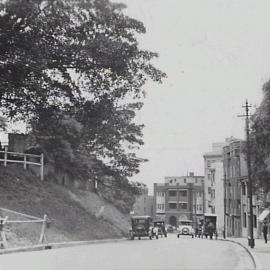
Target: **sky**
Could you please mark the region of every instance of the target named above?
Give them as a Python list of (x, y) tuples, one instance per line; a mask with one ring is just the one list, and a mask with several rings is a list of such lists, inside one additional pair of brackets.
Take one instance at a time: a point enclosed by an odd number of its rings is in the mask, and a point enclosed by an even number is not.
[(127, 5), (126, 14), (143, 22), (147, 30), (146, 34), (138, 37), (139, 43), (141, 48), (157, 52), (160, 57), (152, 62), (163, 71), (167, 73), (167, 77), (161, 85), (149, 82), (144, 87), (147, 93), (144, 108), (138, 113), (137, 122), (145, 124), (144, 133), (145, 144), (137, 154), (150, 160), (141, 166), (140, 173), (130, 179), (146, 183), (152, 193), (153, 182), (163, 182), (165, 176), (181, 176), (193, 171), (197, 175), (204, 175), (203, 153), (211, 151), (212, 142), (222, 142), (227, 138), (233, 136), (241, 139), (245, 138), (245, 124), (244, 119), (237, 116), (245, 113), (243, 107), (247, 98), (252, 105), (252, 112), (260, 103), (263, 96), (262, 85), (270, 79), (270, 38), (269, 15), (270, 1), (238, 0), (121, 0)]

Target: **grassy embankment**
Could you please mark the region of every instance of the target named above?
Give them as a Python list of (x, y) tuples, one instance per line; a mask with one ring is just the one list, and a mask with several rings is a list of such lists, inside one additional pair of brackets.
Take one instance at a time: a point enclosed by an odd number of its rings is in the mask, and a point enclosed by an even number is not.
[[(5, 168), (0, 165), (0, 208), (6, 208), (34, 216), (41, 217), (46, 213), (52, 221), (51, 226), (46, 230), (49, 243), (56, 242), (79, 240), (86, 240), (122, 237), (126, 235), (129, 226), (128, 217), (124, 215), (113, 206), (107, 203), (95, 194), (90, 192), (68, 188), (46, 181), (42, 181), (29, 170), (25, 170), (19, 166), (9, 166)], [(7, 233), (9, 247), (34, 244), (38, 242), (41, 229), (41, 224), (18, 224), (10, 226), (10, 232)], [(22, 219), (20, 216), (3, 212), (2, 215), (8, 215), (10, 219)]]

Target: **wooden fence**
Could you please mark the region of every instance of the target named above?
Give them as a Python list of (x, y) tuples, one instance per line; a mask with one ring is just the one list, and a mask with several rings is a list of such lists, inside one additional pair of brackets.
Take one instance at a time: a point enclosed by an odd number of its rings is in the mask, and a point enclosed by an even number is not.
[(0, 151), (0, 162), (3, 162), (5, 167), (6, 167), (8, 163), (18, 163), (23, 164), (25, 170), (26, 168), (27, 170), (27, 165), (41, 166), (40, 167), (40, 176), (41, 180), (44, 180), (44, 156), (43, 154), (39, 155), (22, 153), (16, 152), (8, 152), (8, 148), (6, 147), (5, 146), (4, 151)]
[(48, 241), (47, 240), (46, 231), (45, 231), (47, 226), (48, 228), (49, 220), (46, 214), (41, 218), (26, 214), (22, 213), (12, 210), (4, 208), (0, 208), (0, 211), (18, 215), (22, 217), (22, 218), (26, 218), (29, 220), (10, 220), (8, 216), (2, 217), (0, 215), (0, 248), (7, 248), (8, 246), (6, 234), (6, 231), (9, 231), (8, 226), (8, 224), (31, 223), (39, 223), (43, 226), (41, 226), (41, 231), (38, 243), (41, 244)]

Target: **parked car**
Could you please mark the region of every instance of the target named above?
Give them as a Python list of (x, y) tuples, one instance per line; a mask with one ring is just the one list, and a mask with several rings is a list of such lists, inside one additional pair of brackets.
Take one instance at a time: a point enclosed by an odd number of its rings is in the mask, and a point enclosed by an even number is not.
[(156, 220), (158, 221), (154, 221), (154, 227), (157, 227), (158, 229), (158, 235), (164, 236), (167, 237), (167, 232), (165, 227), (165, 223), (164, 221)]
[(190, 220), (182, 220), (179, 225), (177, 231), (178, 229), (177, 236), (179, 239), (180, 235), (190, 235), (193, 239), (194, 237), (194, 233), (195, 233), (193, 228), (192, 225), (192, 221)]
[(135, 236), (136, 238), (137, 236), (140, 241), (141, 237), (149, 237), (150, 241), (154, 235), (152, 220), (153, 219), (149, 216), (133, 216), (131, 219), (131, 227), (129, 231), (129, 235), (131, 240), (134, 240)]
[(207, 239), (208, 235), (212, 240), (214, 235), (217, 240), (218, 235), (217, 234), (217, 230), (216, 226), (217, 220), (217, 215), (210, 213), (206, 213), (204, 214), (203, 227), (203, 234)]

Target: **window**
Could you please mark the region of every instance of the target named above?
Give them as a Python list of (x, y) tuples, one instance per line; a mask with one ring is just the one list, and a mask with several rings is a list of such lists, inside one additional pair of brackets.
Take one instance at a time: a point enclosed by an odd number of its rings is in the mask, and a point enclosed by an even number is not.
[(244, 183), (242, 185), (242, 195), (246, 195), (246, 187)]
[(253, 215), (253, 227), (256, 228), (257, 228), (257, 216), (255, 215)]
[(169, 209), (176, 209), (177, 208), (177, 204), (175, 203), (169, 203), (168, 206), (169, 204)]
[(184, 178), (184, 183), (186, 183), (186, 178)]
[(181, 197), (187, 197), (187, 190), (180, 190), (179, 192)]
[(211, 194), (211, 187), (208, 187), (208, 194)]
[(172, 197), (176, 197), (176, 190), (169, 190), (169, 196)]
[(186, 210), (187, 208), (187, 203), (179, 203), (179, 208), (182, 210)]
[(244, 211), (243, 216), (243, 227), (246, 228), (247, 226), (246, 214)]

